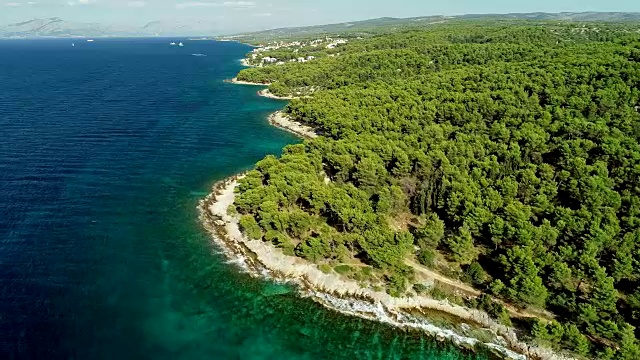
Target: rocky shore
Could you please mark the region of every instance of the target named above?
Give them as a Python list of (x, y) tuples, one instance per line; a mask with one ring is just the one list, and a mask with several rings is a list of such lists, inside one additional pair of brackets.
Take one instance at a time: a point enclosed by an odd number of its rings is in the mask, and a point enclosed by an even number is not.
[(293, 133), (301, 137), (306, 138), (315, 138), (318, 136), (313, 128), (295, 121), (294, 121), (282, 111), (279, 111), (274, 113), (269, 116), (269, 122), (273, 125)]
[(258, 83), (250, 82), (239, 80), (237, 78), (233, 78), (229, 80), (224, 80), (227, 82), (240, 85), (262, 86), (268, 86), (272, 84), (268, 83)]
[[(251, 275), (295, 284), (303, 295), (339, 312), (372, 320), (384, 322), (398, 327), (423, 331), (440, 340), (447, 340), (463, 348), (473, 349), (480, 344), (502, 358), (520, 360), (532, 359), (545, 360), (567, 360), (571, 359), (546, 348), (530, 345), (519, 339), (514, 329), (501, 324), (482, 311), (453, 304), (445, 300), (437, 300), (427, 296), (395, 298), (385, 292), (361, 287), (357, 282), (334, 273), (323, 273), (317, 265), (300, 258), (286, 255), (279, 249), (272, 245), (259, 240), (248, 239), (241, 231), (239, 225), (239, 217), (227, 211), (233, 204), (236, 196), (235, 190), (242, 175), (236, 175), (215, 184), (212, 193), (200, 202), (198, 207), (202, 224), (211, 234), (215, 242), (232, 261), (242, 263), (244, 267)], [(492, 335), (493, 341), (483, 342), (463, 332), (439, 327), (429, 323), (428, 317), (415, 316), (415, 313), (438, 312), (454, 316), (466, 327), (468, 322)], [(281, 111), (271, 114), (268, 121), (273, 125), (284, 129), (305, 138), (316, 138), (317, 134), (312, 127), (294, 121)], [(263, 96), (280, 99), (292, 99), (273, 96), (266, 89), (258, 93)], [(248, 85), (269, 85), (243, 82), (233, 78), (232, 83)]]
[[(295, 98), (291, 96), (279, 96), (275, 95), (268, 90), (270, 89), (263, 89), (258, 91), (258, 95), (263, 97), (280, 100), (291, 100)], [(234, 84), (242, 85), (259, 86), (266, 87), (272, 85), (269, 83), (257, 83), (244, 81), (233, 78), (229, 80), (225, 80), (226, 82)]]
[(258, 95), (268, 98), (280, 100), (290, 100), (295, 99), (295, 97), (289, 96), (278, 96), (271, 93), (269, 89), (263, 89), (258, 92)]
[(250, 64), (247, 58), (244, 58), (240, 60), (241, 64), (246, 67), (255, 67), (255, 66)]
[[(227, 179), (216, 184), (212, 193), (199, 204), (200, 218), (205, 228), (213, 235), (213, 239), (230, 259), (241, 261), (252, 275), (288, 282), (298, 285), (301, 293), (331, 308), (347, 314), (384, 322), (400, 327), (422, 330), (437, 338), (449, 340), (461, 347), (472, 348), (481, 344), (505, 358), (522, 360), (529, 359), (554, 360), (567, 359), (548, 349), (531, 346), (519, 340), (514, 330), (498, 323), (483, 312), (424, 296), (394, 298), (384, 292), (360, 287), (355, 281), (342, 277), (335, 273), (324, 273), (314, 264), (300, 258), (286, 255), (278, 248), (262, 241), (249, 239), (240, 231), (238, 215), (229, 215), (227, 210), (235, 202), (235, 190), (242, 175), (238, 175)], [(483, 343), (476, 339), (462, 335), (452, 330), (439, 328), (413, 315), (417, 311), (437, 311), (455, 316), (463, 322), (477, 324), (494, 335), (496, 341)]]

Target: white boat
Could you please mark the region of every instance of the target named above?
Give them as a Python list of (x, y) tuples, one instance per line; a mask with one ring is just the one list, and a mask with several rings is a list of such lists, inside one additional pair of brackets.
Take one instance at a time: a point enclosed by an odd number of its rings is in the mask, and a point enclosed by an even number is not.
[(177, 45), (175, 42), (171, 42), (169, 45), (173, 46)]
[(183, 47), (184, 46), (182, 42), (180, 42), (179, 41), (178, 46)]
[(72, 43), (72, 47), (75, 47), (75, 43)]
[(87, 42), (94, 42), (94, 40), (92, 39), (88, 39)]

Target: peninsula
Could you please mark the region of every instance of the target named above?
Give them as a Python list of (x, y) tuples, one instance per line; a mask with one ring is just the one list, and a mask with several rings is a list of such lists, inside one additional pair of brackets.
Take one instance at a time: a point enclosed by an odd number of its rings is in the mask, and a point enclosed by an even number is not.
[[(435, 25), (428, 30), (395, 31), (381, 36), (311, 39), (264, 45), (247, 56), (249, 67), (238, 74), (236, 82), (267, 84), (270, 94), (291, 100), (283, 111), (272, 116), (271, 122), (308, 138), (303, 144), (286, 147), (281, 157), (267, 156), (251, 172), (220, 182), (200, 206), (201, 219), (228, 255), (242, 258), (253, 273), (296, 282), (304, 294), (341, 311), (398, 325), (416, 327), (447, 338), (462, 346), (483, 346), (509, 358), (559, 359), (563, 358), (640, 359), (640, 347), (636, 333), (640, 274), (635, 254), (640, 253), (640, 194), (636, 184), (640, 174), (640, 113), (638, 24), (591, 24), (459, 22)], [(443, 332), (420, 320), (419, 312), (445, 312), (493, 335), (485, 341), (472, 330), (450, 329)]]

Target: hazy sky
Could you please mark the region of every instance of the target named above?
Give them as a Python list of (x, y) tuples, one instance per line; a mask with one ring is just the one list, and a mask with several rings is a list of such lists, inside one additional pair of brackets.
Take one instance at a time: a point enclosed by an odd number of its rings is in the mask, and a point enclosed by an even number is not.
[(640, 11), (640, 0), (538, 0), (528, 1), (506, 0), (327, 0), (156, 0), (0, 0), (0, 25), (44, 17), (60, 17), (68, 21), (96, 22), (118, 24), (141, 25), (154, 20), (164, 20), (180, 22), (199, 20), (213, 23), (221, 32), (252, 30), (278, 27), (332, 23), (388, 16), (395, 17), (407, 17), (429, 15), (448, 15), (476, 13), (591, 11), (616, 11), (635, 12)]

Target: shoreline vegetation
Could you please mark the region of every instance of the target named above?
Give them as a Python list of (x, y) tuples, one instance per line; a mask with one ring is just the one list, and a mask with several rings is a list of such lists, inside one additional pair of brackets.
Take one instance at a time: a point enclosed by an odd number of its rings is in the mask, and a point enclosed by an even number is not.
[[(230, 261), (238, 262), (253, 276), (296, 284), (301, 294), (331, 309), (344, 314), (382, 322), (398, 327), (423, 331), (441, 341), (447, 340), (461, 348), (474, 351), (478, 345), (502, 358), (518, 360), (534, 359), (545, 360), (567, 360), (571, 358), (562, 356), (549, 349), (528, 344), (519, 340), (514, 328), (506, 326), (491, 318), (486, 312), (421, 295), (397, 298), (384, 292), (361, 287), (357, 282), (333, 272), (325, 273), (317, 265), (298, 257), (285, 255), (282, 250), (261, 240), (250, 240), (240, 229), (239, 216), (232, 210), (236, 196), (235, 190), (246, 174), (242, 173), (227, 178), (214, 184), (212, 192), (200, 202), (198, 207), (200, 221)], [(476, 338), (462, 335), (453, 330), (439, 327), (428, 323), (426, 318), (414, 317), (412, 313), (424, 314), (426, 311), (444, 313), (465, 322), (469, 322), (493, 334), (495, 342), (484, 343)], [(269, 123), (306, 139), (312, 139), (318, 136), (312, 127), (293, 120), (282, 111), (277, 111), (268, 116)], [(241, 85), (268, 86), (263, 84), (240, 81), (235, 78), (228, 82)], [(266, 96), (260, 91), (259, 96)]]
[[(439, 300), (426, 296), (420, 296), (395, 298), (385, 292), (362, 288), (356, 281), (345, 278), (336, 273), (325, 273), (315, 264), (297, 257), (285, 255), (282, 250), (260, 240), (251, 240), (240, 231), (239, 216), (229, 209), (234, 205), (238, 181), (244, 178), (244, 174), (238, 174), (225, 179), (215, 184), (211, 193), (201, 201), (198, 207), (202, 224), (230, 260), (243, 264), (244, 268), (253, 276), (296, 284), (301, 294), (311, 298), (329, 308), (345, 314), (383, 322), (402, 328), (411, 328), (423, 331), (439, 340), (447, 340), (464, 349), (474, 350), (477, 345), (483, 345), (497, 355), (505, 358), (521, 360), (531, 359), (550, 360), (565, 360), (569, 358), (556, 354), (552, 350), (527, 344), (519, 340), (514, 329), (498, 323), (485, 312), (453, 304), (445, 300)], [(449, 314), (460, 320), (476, 324), (494, 334), (500, 343), (483, 343), (475, 338), (459, 335), (454, 331), (437, 327), (410, 315), (414, 311), (420, 312), (433, 311)]]
[(246, 81), (238, 80), (239, 79), (235, 77), (229, 80), (226, 80), (226, 82), (239, 85), (259, 86), (263, 86), (267, 87), (271, 85), (270, 83), (259, 83)]
[(258, 95), (264, 97), (277, 100), (292, 100), (296, 98), (297, 97), (289, 96), (279, 96), (274, 94), (268, 89), (263, 89), (258, 92)]
[(254, 67), (254, 65), (251, 65), (249, 62), (247, 58), (244, 58), (240, 60), (241, 64), (246, 67)]
[[(267, 88), (258, 91), (258, 95), (264, 97), (277, 100), (292, 100), (297, 98), (292, 96), (279, 96), (274, 94)], [(271, 85), (270, 83), (259, 83), (239, 80), (236, 78), (232, 78), (232, 79), (225, 81), (232, 84), (241, 85), (254, 86), (258, 86), (267, 87)]]
[(293, 120), (282, 111), (277, 111), (270, 115), (268, 119), (272, 125), (283, 129), (299, 136), (306, 139), (312, 139), (318, 136), (316, 132), (313, 128), (309, 126)]
[[(268, 155), (240, 180), (229, 215), (238, 213), (240, 227), (248, 238), (263, 241), (287, 256), (300, 258), (325, 273), (356, 281), (363, 289), (385, 293), (395, 299), (415, 299), (424, 296), (464, 308), (483, 311), (500, 324), (517, 333), (518, 337), (496, 336), (497, 342), (535, 359), (564, 355), (580, 359), (631, 360), (640, 359), (640, 193), (636, 183), (640, 173), (640, 110), (638, 24), (594, 24), (588, 27), (573, 24), (472, 22), (432, 26), (429, 31), (397, 31), (370, 38), (331, 39), (321, 38), (269, 43), (246, 56), (263, 66), (243, 69), (236, 77), (242, 82), (264, 84), (260, 96), (278, 95), (282, 100), (294, 96), (283, 111), (289, 117), (283, 125), (270, 118), (270, 123), (285, 127), (299, 119), (323, 136), (285, 147), (281, 156)], [(373, 300), (357, 304), (382, 321), (406, 324), (411, 308), (391, 321), (387, 305)], [(356, 297), (339, 298), (323, 291), (324, 303), (343, 312), (363, 315), (352, 309)], [(545, 357), (536, 355), (524, 342), (555, 352)], [(458, 333), (485, 343), (493, 340), (455, 328)], [(439, 322), (436, 314), (425, 308), (431, 322)], [(442, 323), (456, 327), (457, 320)]]

